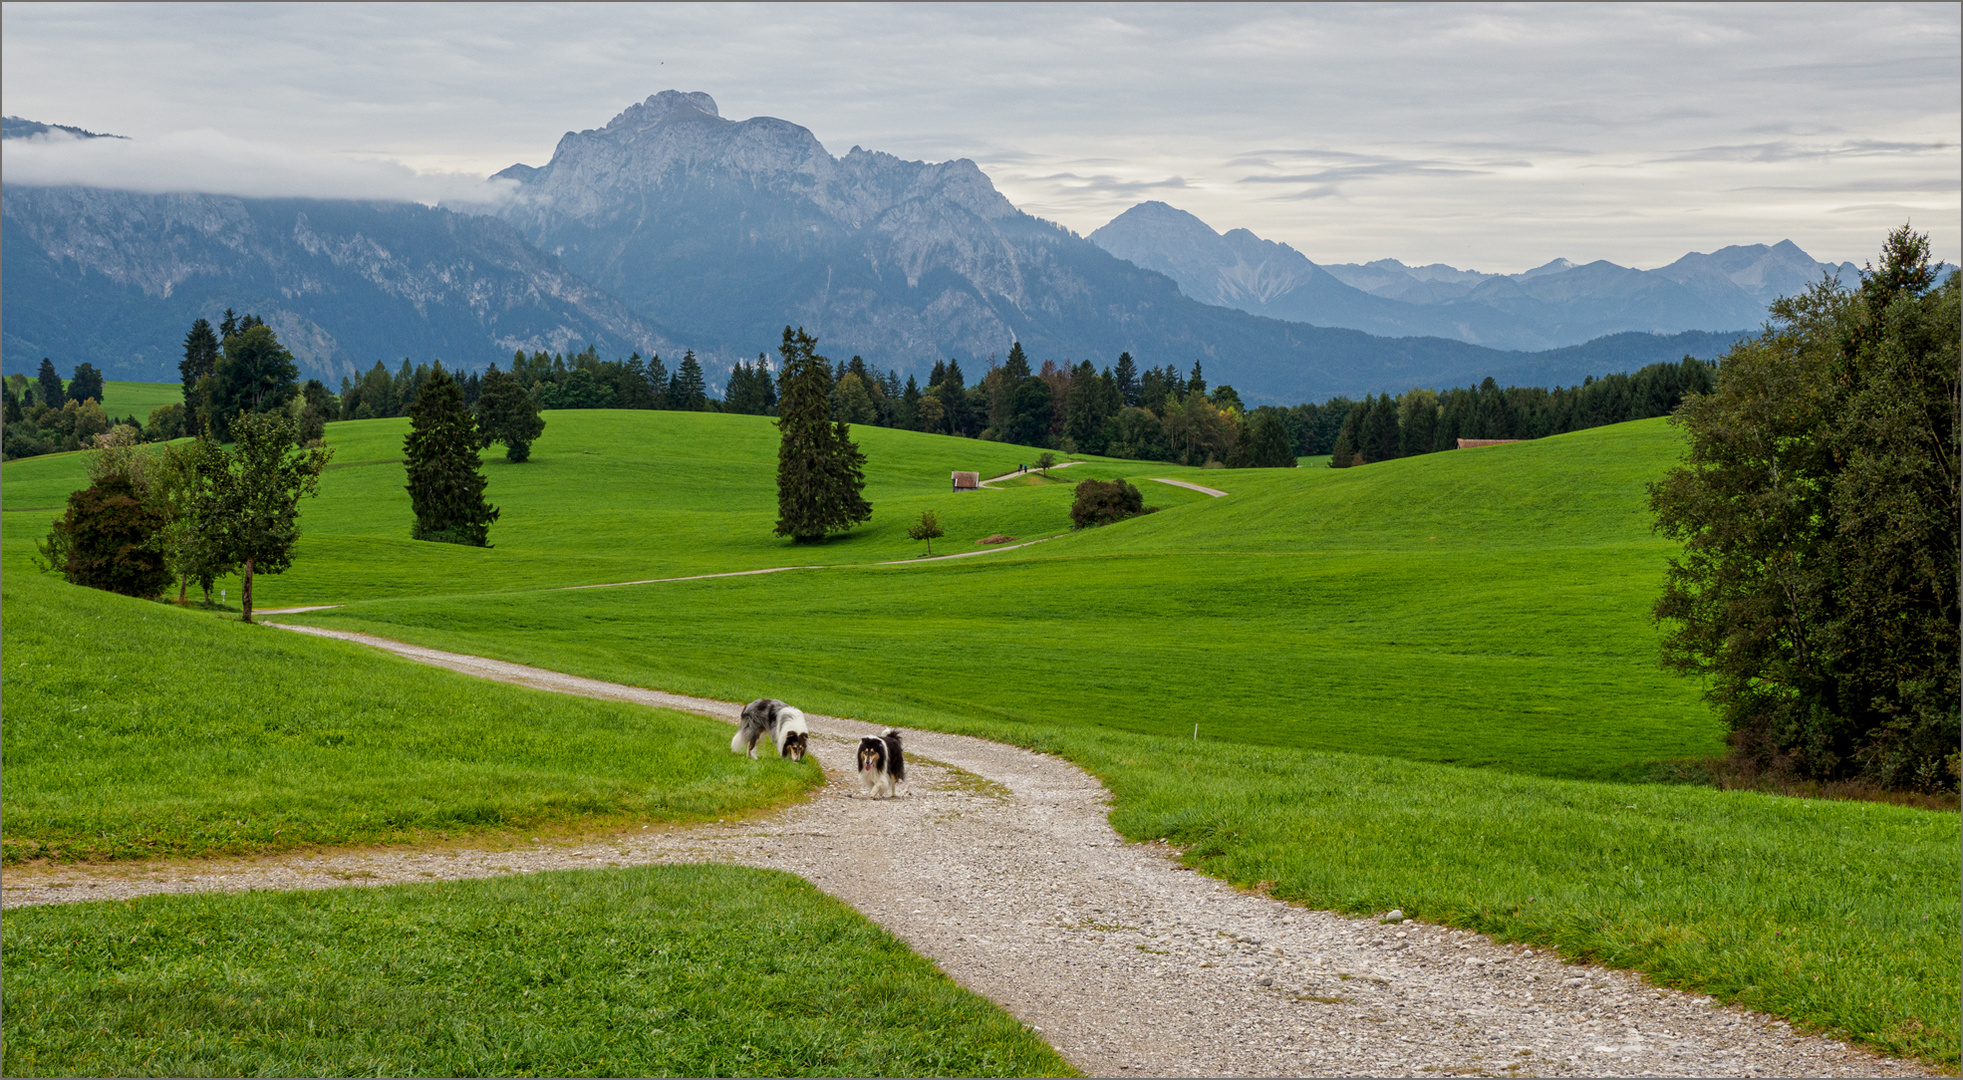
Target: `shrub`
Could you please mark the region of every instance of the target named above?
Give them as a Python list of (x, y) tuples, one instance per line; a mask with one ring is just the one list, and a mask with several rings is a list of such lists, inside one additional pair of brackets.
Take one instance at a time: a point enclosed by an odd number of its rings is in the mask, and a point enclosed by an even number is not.
[(1077, 485), (1075, 498), (1070, 513), (1075, 529), (1112, 523), (1142, 514), (1156, 512), (1156, 507), (1145, 508), (1141, 492), (1123, 479), (1107, 481), (1086, 480)]
[(168, 523), (168, 514), (147, 504), (142, 488), (128, 475), (108, 475), (69, 497), (67, 514), (54, 527), (41, 549), (49, 569), (59, 570), (71, 583), (137, 597), (153, 597), (167, 589), (171, 575), (156, 537)]

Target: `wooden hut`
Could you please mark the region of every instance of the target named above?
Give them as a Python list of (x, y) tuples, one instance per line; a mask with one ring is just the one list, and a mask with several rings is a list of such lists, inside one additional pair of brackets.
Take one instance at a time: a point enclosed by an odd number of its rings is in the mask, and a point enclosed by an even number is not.
[(953, 471), (952, 476), (952, 491), (975, 490), (979, 489), (979, 472), (973, 472)]

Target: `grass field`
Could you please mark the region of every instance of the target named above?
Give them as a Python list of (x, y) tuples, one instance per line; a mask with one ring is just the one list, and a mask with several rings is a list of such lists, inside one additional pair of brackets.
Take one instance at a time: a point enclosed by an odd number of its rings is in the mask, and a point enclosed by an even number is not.
[(183, 404), (183, 386), (177, 383), (154, 383), (119, 381), (105, 381), (103, 408), (112, 418), (135, 416), (139, 422), (147, 423), (152, 410), (168, 404)]
[[(864, 427), (853, 430), (868, 458), (868, 492), (876, 517), (850, 535), (817, 545), (795, 545), (771, 534), (776, 517), (775, 474), (776, 432), (769, 418), (664, 412), (596, 410), (547, 413), (547, 429), (527, 464), (510, 465), (497, 448), (484, 453), (488, 499), (503, 511), (487, 550), (412, 541), (401, 446), (409, 422), (402, 418), (334, 423), (327, 430), (335, 455), (317, 498), (302, 506), (303, 539), (292, 571), (255, 578), (255, 602), (268, 607), (396, 596), (491, 592), (791, 565), (815, 565), (911, 558), (925, 549), (904, 532), (923, 510), (939, 511), (948, 536), (934, 545), (937, 554), (978, 549), (977, 541), (998, 532), (1032, 539), (1067, 529), (1068, 486), (1032, 498), (1019, 491), (949, 492), (949, 472), (958, 469), (1000, 474), (1036, 457), (1028, 448)], [(5, 568), (27, 567), (36, 541), (87, 476), (81, 454), (10, 461), (5, 467)], [(1127, 463), (1074, 467), (1058, 477), (1167, 474), (1165, 466)], [(1207, 498), (1197, 493), (1153, 483), (1152, 502), (1169, 507)]]
[(693, 820), (784, 804), (822, 781), (816, 765), (737, 759), (728, 752), (729, 726), (704, 717), (522, 689), (400, 661), (355, 645), (268, 630), (72, 586), (28, 571), (4, 576), (5, 860), (180, 856), (428, 839), (487, 830), (556, 828), (633, 820)]
[(790, 874), (728, 867), (674, 867), (545, 873), (480, 881), (316, 892), (191, 895), (8, 911), (4, 924), (8, 1005), (3, 1067), (6, 1075), (268, 1075), (933, 1076), (1070, 1075), (1070, 1068), (1040, 1038), (983, 998), (964, 990), (869, 921)]
[[(1661, 420), (1350, 469), (1200, 471), (1134, 462), (1086, 462), (1043, 482), (953, 497), (943, 487), (950, 468), (1008, 471), (1030, 450), (862, 428), (875, 521), (846, 539), (804, 548), (771, 538), (775, 440), (766, 420), (694, 413), (554, 413), (532, 465), (487, 464), (491, 499), (506, 509), (487, 552), (408, 542), (397, 420), (330, 425), (339, 459), (302, 523), (310, 532), (295, 571), (265, 583), (262, 604), (345, 603), (346, 607), (288, 617), (629, 683), (738, 701), (769, 693), (827, 713), (981, 735), (1062, 754), (1096, 772), (1118, 795), (1112, 821), (1132, 839), (1171, 838), (1208, 871), (1314, 906), (1362, 912), (1390, 908), (1602, 960), (1952, 1068), (1957, 1064), (1958, 815), (1645, 783), (1672, 761), (1720, 753), (1719, 727), (1691, 684), (1657, 669), (1657, 633), (1647, 618), (1670, 547), (1649, 533), (1642, 486), (1674, 461), (1679, 441)], [(1030, 539), (1063, 533), (1076, 480), (1131, 476), (1165, 512), (978, 559), (891, 566), (861, 565), (918, 553), (902, 529), (922, 508), (942, 511), (949, 554), (997, 531)], [(82, 474), (75, 457), (7, 465), (5, 558), (11, 584), (31, 540)], [(832, 569), (566, 593), (557, 586), (801, 564)], [(1230, 491), (1221, 500), (1148, 481), (1176, 477)]]

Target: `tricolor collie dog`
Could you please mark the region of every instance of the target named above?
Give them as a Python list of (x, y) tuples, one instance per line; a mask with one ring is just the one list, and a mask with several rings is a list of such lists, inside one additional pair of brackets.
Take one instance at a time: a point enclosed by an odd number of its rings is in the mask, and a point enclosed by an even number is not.
[(754, 760), (757, 756), (756, 746), (760, 738), (768, 733), (781, 758), (801, 762), (807, 754), (808, 730), (804, 715), (800, 710), (776, 699), (758, 699), (743, 708), (739, 728), (731, 743), (732, 752), (745, 753)]
[(901, 786), (904, 782), (904, 762), (900, 734), (896, 729), (888, 729), (879, 737), (862, 737), (858, 753), (859, 776), (862, 787), (875, 798), (891, 797), (901, 793)]

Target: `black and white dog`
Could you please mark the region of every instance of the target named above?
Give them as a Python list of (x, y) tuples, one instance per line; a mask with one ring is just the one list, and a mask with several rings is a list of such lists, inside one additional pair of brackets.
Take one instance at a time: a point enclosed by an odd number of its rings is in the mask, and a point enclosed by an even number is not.
[(879, 737), (862, 737), (857, 755), (861, 786), (875, 798), (892, 797), (901, 793), (901, 786), (905, 780), (904, 760), (899, 731), (889, 728)]
[(776, 699), (759, 699), (744, 707), (739, 727), (731, 743), (732, 753), (746, 753), (753, 759), (757, 758), (756, 746), (761, 736), (769, 735), (780, 757), (794, 761), (802, 761), (807, 753), (808, 731), (804, 715), (800, 710)]

